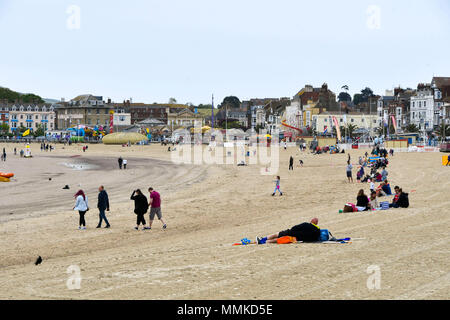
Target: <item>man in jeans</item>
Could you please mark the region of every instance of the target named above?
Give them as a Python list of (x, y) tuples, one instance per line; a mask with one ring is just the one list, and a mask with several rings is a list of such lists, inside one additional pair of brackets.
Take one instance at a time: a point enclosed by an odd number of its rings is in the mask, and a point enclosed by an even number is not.
[(162, 218), (161, 207), (161, 203), (160, 194), (152, 188), (150, 187), (148, 190), (150, 194), (149, 206), (151, 207), (150, 212), (150, 216), (149, 229), (151, 229), (155, 215), (156, 215), (163, 225), (163, 229), (165, 229), (168, 227)]
[(99, 222), (97, 228), (101, 228), (102, 222), (104, 220), (106, 224), (106, 228), (110, 228), (110, 225), (107, 219), (105, 214), (105, 210), (110, 211), (108, 195), (104, 189), (104, 186), (100, 186), (99, 189), (98, 201), (99, 217)]

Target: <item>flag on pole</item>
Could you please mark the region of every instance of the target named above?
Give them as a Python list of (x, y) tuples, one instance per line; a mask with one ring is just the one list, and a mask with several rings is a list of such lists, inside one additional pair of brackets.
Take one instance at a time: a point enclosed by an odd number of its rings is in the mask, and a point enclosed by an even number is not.
[(23, 137), (24, 137), (30, 134), (30, 129), (28, 129), (23, 133)]
[(328, 128), (326, 125), (324, 128), (324, 134), (327, 134), (328, 132)]

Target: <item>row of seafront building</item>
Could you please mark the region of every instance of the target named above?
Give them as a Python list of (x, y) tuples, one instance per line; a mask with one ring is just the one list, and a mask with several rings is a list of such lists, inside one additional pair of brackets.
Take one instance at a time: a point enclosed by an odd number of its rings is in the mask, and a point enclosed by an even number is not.
[(280, 126), (283, 121), (293, 127), (302, 128), (320, 134), (331, 131), (334, 125), (333, 116), (341, 126), (351, 124), (373, 135), (387, 124), (394, 125), (402, 132), (412, 123), (422, 132), (434, 132), (441, 124), (450, 125), (448, 107), (450, 103), (450, 77), (434, 77), (430, 84), (419, 84), (416, 89), (396, 88), (392, 91), (387, 91), (385, 95), (374, 95), (357, 105), (350, 102), (338, 102), (335, 94), (325, 84), (317, 88), (307, 85), (291, 98), (265, 98), (242, 101), (239, 107), (221, 106), (214, 117), (214, 124), (210, 115), (204, 117), (189, 106), (181, 104), (157, 104), (133, 103), (131, 99), (116, 104), (109, 99), (105, 102), (102, 96), (81, 95), (67, 102), (63, 100), (55, 103), (38, 105), (15, 102), (0, 101), (0, 123), (7, 123), (12, 133), (21, 128), (36, 130), (40, 125), (47, 131), (61, 131), (80, 125), (101, 127), (109, 132), (111, 114), (113, 114), (113, 131), (139, 130), (143, 127), (151, 127), (166, 128), (169, 132), (179, 127), (191, 127), (196, 121), (202, 125), (222, 126), (225, 121), (238, 122), (242, 128), (253, 129), (264, 128), (270, 131), (286, 127)]
[(119, 103), (115, 103), (110, 100), (104, 101), (102, 96), (96, 96), (88, 94), (79, 96), (67, 102), (63, 100), (59, 102), (50, 104), (24, 104), (19, 101), (12, 103), (5, 101), (0, 101), (0, 123), (8, 124), (10, 132), (14, 133), (20, 128), (36, 130), (41, 126), (46, 131), (63, 131), (81, 125), (101, 128), (107, 132), (110, 130), (111, 116), (113, 114), (113, 131), (131, 130), (141, 125), (150, 126), (164, 126), (172, 128), (181, 126), (188, 127), (194, 125), (195, 121), (204, 121), (203, 117), (192, 110), (187, 105), (177, 104), (154, 104), (134, 103), (129, 100)]
[(350, 124), (371, 135), (378, 135), (384, 131), (388, 135), (388, 127), (395, 127), (398, 132), (406, 132), (409, 125), (414, 125), (421, 132), (428, 134), (433, 132), (443, 125), (450, 125), (449, 113), (450, 109), (450, 77), (434, 77), (430, 83), (419, 83), (416, 89), (398, 87), (393, 90), (387, 90), (384, 95), (374, 95), (355, 106), (352, 102), (337, 102), (335, 94), (329, 90), (326, 84), (318, 88), (307, 85), (292, 98), (270, 99), (255, 99), (242, 103), (247, 106), (248, 122), (250, 128), (266, 128), (270, 131), (279, 127), (283, 120), (293, 127), (307, 129), (318, 134), (329, 133), (335, 125), (332, 120), (333, 117), (337, 119), (339, 126), (345, 126)]

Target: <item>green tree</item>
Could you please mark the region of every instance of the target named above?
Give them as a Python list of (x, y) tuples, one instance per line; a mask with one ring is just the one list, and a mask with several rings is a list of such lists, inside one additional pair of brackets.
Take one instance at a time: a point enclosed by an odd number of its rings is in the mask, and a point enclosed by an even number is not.
[(241, 125), (239, 121), (227, 121), (229, 122), (223, 121), (221, 128), (226, 129), (241, 129), (242, 126)]
[(355, 94), (353, 98), (353, 103), (356, 105), (358, 105), (363, 102), (363, 98), (362, 94), (361, 94), (357, 93), (359, 94)]
[(41, 124), (39, 124), (36, 130), (33, 131), (33, 136), (36, 137), (40, 137), (45, 135), (45, 131), (43, 125)]
[(34, 103), (38, 104), (46, 102), (39, 96), (34, 94), (21, 94), (17, 92), (11, 90), (7, 88), (1, 88), (0, 86), (0, 100), (4, 99), (8, 100), (9, 103), (14, 103), (14, 102), (22, 100), (23, 103)]
[(172, 104), (176, 104), (177, 102), (177, 100), (175, 98), (171, 97), (170, 99), (169, 97), (169, 102), (167, 103)]
[(450, 136), (450, 125), (443, 125), (439, 126), (439, 127), (438, 131), (441, 137), (446, 137)]
[(3, 135), (7, 135), (9, 132), (10, 127), (9, 126), (7, 123), (4, 123), (0, 125), (0, 134)]
[(353, 101), (355, 105), (358, 105), (363, 102), (368, 102), (370, 97), (373, 97), (374, 95), (373, 90), (368, 87), (367, 87), (363, 89), (362, 88), (361, 93), (354, 94)]
[(367, 102), (369, 98), (374, 96), (374, 94), (372, 90), (373, 89), (371, 89), (367, 87), (365, 89), (361, 90), (361, 93), (363, 97), (365, 103), (366, 102)]
[(419, 127), (418, 129), (417, 125), (413, 124), (408, 124), (405, 129), (409, 133), (415, 133), (419, 132)]
[(343, 133), (345, 132), (348, 136), (349, 137), (352, 139), (354, 135), (354, 133), (358, 128), (358, 126), (352, 124), (348, 124), (344, 129)]
[(212, 109), (212, 105), (210, 104), (204, 104), (206, 105), (202, 104), (200, 104), (196, 107), (199, 109)]
[(221, 105), (220, 104), (220, 108), (224, 109), (225, 108), (232, 109), (236, 109), (240, 108), (241, 103), (239, 99), (240, 98), (238, 98), (234, 96), (227, 96), (229, 97), (225, 97)]
[(341, 102), (351, 102), (352, 100), (352, 99), (351, 95), (346, 92), (341, 92), (338, 96), (338, 101)]

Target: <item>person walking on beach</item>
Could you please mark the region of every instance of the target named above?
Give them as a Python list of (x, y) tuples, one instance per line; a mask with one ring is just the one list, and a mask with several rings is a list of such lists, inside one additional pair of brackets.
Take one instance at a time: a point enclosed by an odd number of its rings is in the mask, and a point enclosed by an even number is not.
[(79, 230), (86, 230), (85, 213), (89, 210), (88, 203), (88, 199), (83, 190), (79, 190), (75, 195), (76, 201), (75, 207), (72, 209), (79, 212)]
[(119, 169), (122, 169), (123, 160), (122, 157), (119, 157), (118, 161), (119, 167)]
[(281, 197), (282, 195), (283, 197), (283, 194), (280, 188), (280, 180), (281, 180), (280, 176), (277, 176), (277, 179), (274, 181), (276, 184), (274, 192), (272, 195), (273, 196), (275, 196), (277, 191), (279, 191)]
[(162, 217), (161, 208), (161, 199), (160, 194), (151, 187), (148, 190), (150, 194), (149, 206), (150, 208), (150, 217), (149, 228), (147, 229), (151, 229), (155, 216), (156, 215), (163, 225), (163, 229), (164, 229), (168, 228)]
[(140, 189), (136, 189), (138, 190), (134, 190), (132, 194), (130, 199), (135, 201), (135, 207), (134, 212), (137, 216), (137, 225), (134, 230), (139, 230), (139, 227), (142, 223), (143, 229), (143, 230), (147, 230), (150, 228), (146, 227), (146, 223), (144, 215), (147, 213), (148, 209), (148, 202), (146, 197), (142, 193)]
[(447, 161), (448, 161), (446, 166), (450, 166), (450, 154), (447, 159)]
[(98, 200), (98, 204), (97, 206), (99, 210), (99, 222), (97, 228), (101, 228), (101, 226), (104, 219), (106, 226), (105, 228), (110, 228), (110, 226), (109, 222), (106, 217), (105, 212), (105, 210), (110, 212), (109, 199), (108, 195), (104, 188), (104, 186), (100, 186), (99, 189)]
[(126, 170), (127, 164), (127, 160), (125, 159), (123, 159), (123, 166), (124, 170)]
[(3, 148), (2, 155), (2, 161), (5, 161), (6, 163), (6, 158), (7, 156), (5, 148)]
[(291, 155), (289, 165), (289, 171), (294, 170), (294, 159)]
[(347, 167), (346, 169), (347, 177), (349, 182), (353, 183), (352, 172), (353, 167), (349, 160), (347, 163)]

